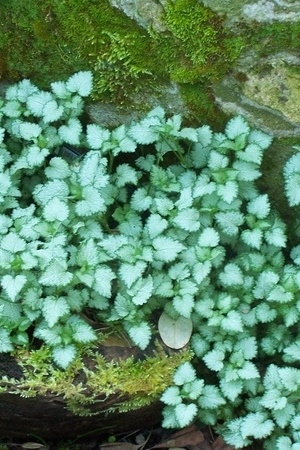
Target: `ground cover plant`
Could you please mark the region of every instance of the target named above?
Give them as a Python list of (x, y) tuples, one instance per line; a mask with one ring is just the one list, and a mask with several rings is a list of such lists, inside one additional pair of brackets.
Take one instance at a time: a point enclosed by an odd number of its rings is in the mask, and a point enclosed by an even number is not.
[[(170, 428), (183, 428), (197, 418), (220, 432), (228, 443), (240, 449), (253, 441), (264, 440), (265, 449), (294, 450), (300, 449), (299, 356), (298, 322), (300, 313), (299, 290), (300, 246), (288, 249), (285, 225), (271, 205), (267, 195), (260, 192), (256, 186), (264, 151), (271, 145), (272, 138), (259, 130), (252, 130), (242, 116), (231, 118), (223, 133), (214, 133), (207, 124), (196, 128), (183, 127), (180, 115), (167, 118), (163, 109), (158, 106), (141, 120), (112, 130), (80, 120), (83, 110), (83, 98), (92, 93), (92, 72), (77, 72), (66, 81), (52, 82), (50, 91), (41, 91), (27, 79), (8, 88), (1, 103), (0, 154), (0, 286), (0, 352), (11, 352), (21, 346), (33, 348), (41, 343), (51, 349), (53, 362), (63, 370), (71, 364), (81, 346), (97, 340), (97, 332), (89, 323), (121, 324), (136, 345), (145, 350), (157, 328), (168, 346), (179, 348), (189, 343), (195, 355), (193, 362), (184, 362), (174, 373), (174, 383), (162, 395), (161, 400), (165, 403), (163, 425)], [(290, 162), (285, 169), (287, 195), (292, 205), (299, 201), (298, 175)]]

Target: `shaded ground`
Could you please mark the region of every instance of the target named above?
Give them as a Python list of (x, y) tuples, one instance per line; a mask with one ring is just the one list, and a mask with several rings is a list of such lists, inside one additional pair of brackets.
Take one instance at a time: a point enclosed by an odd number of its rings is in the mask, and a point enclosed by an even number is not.
[[(76, 440), (63, 443), (51, 443), (41, 442), (37, 436), (36, 440), (29, 440), (26, 442), (14, 442), (12, 441), (0, 443), (0, 450), (103, 450), (162, 450), (166, 449), (183, 450), (235, 450), (232, 446), (227, 445), (222, 438), (215, 435), (210, 427), (201, 427), (196, 425), (192, 425), (176, 432), (163, 429), (159, 427), (147, 430), (136, 430), (129, 434), (125, 434), (101, 437), (92, 440), (82, 437)], [(252, 446), (244, 449), (247, 450), (259, 450), (257, 446), (255, 448)]]

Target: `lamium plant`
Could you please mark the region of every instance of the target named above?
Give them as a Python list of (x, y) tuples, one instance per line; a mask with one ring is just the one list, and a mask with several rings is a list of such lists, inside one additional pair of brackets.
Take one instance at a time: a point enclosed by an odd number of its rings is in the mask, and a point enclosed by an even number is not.
[[(66, 81), (53, 82), (49, 91), (41, 91), (27, 79), (7, 88), (0, 107), (0, 286), (0, 351), (12, 353), (16, 347), (27, 346), (30, 350), (41, 344), (51, 349), (53, 360), (62, 370), (72, 364), (79, 347), (97, 339), (97, 331), (90, 323), (121, 324), (134, 343), (142, 349), (146, 349), (156, 328), (171, 347), (169, 335), (178, 334), (175, 349), (188, 342), (195, 355), (194, 359), (179, 366), (174, 375), (174, 384), (162, 394), (164, 427), (181, 428), (197, 419), (214, 427), (233, 446), (240, 448), (260, 439), (267, 450), (300, 450), (300, 343), (298, 332), (300, 309), (300, 246), (288, 250), (285, 225), (270, 203), (268, 196), (256, 187), (264, 151), (271, 145), (272, 138), (263, 132), (251, 129), (243, 117), (237, 116), (229, 121), (223, 133), (214, 133), (207, 124), (196, 128), (183, 127), (179, 114), (167, 119), (163, 109), (158, 107), (148, 113), (142, 120), (110, 130), (97, 124), (81, 122), (83, 99), (91, 93), (93, 76), (90, 72), (78, 72)], [(295, 194), (287, 181), (288, 196), (294, 205), (299, 200), (299, 190)], [(285, 174), (295, 177), (291, 163)]]

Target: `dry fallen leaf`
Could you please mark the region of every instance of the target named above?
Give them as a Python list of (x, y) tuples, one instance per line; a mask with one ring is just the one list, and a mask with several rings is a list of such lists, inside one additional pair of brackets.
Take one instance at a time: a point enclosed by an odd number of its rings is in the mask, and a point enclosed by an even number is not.
[(163, 448), (172, 448), (172, 449), (185, 447), (188, 446), (194, 446), (200, 443), (204, 440), (204, 436), (202, 432), (198, 429), (195, 424), (185, 428), (175, 433), (169, 438), (165, 441), (152, 447), (152, 449)]
[(102, 450), (138, 450), (143, 446), (134, 444), (127, 442), (115, 442), (113, 443), (106, 443), (102, 445), (100, 445), (99, 449)]
[(215, 450), (235, 450), (234, 447), (230, 446), (231, 445), (226, 444), (221, 436), (220, 436), (213, 442), (212, 447), (212, 449)]
[(38, 443), (34, 442), (26, 442), (21, 445), (21, 448), (29, 450), (48, 450), (49, 448), (49, 447), (43, 444)]

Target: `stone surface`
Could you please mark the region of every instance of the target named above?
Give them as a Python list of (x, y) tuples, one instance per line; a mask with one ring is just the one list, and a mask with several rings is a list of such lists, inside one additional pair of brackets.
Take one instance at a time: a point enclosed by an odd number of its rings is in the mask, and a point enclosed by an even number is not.
[(276, 21), (287, 22), (294, 22), (300, 20), (300, 2), (293, 0), (261, 0), (257, 1), (241, 0), (202, 0), (204, 5), (213, 9), (216, 11), (226, 15), (235, 22), (242, 19), (247, 21), (266, 22), (272, 22)]
[(161, 2), (153, 0), (110, 0), (111, 5), (119, 9), (130, 18), (135, 20), (141, 27), (146, 28), (150, 27), (157, 31), (165, 31), (166, 29), (163, 20), (163, 7), (164, 1)]
[(182, 98), (177, 84), (175, 83), (166, 84), (164, 83), (156, 91), (152, 91), (147, 95), (145, 91), (135, 94), (132, 100), (131, 108), (121, 108), (117, 105), (98, 102), (94, 102), (87, 106), (87, 111), (91, 120), (106, 127), (113, 128), (118, 126), (124, 123), (128, 125), (131, 121), (141, 119), (145, 114), (145, 99), (147, 99), (147, 109), (150, 110), (158, 106), (162, 106), (168, 114), (180, 114), (184, 116), (188, 114), (188, 109)]
[(233, 77), (229, 77), (214, 86), (215, 100), (221, 109), (228, 114), (231, 115), (241, 114), (254, 126), (276, 137), (293, 137), (300, 136), (300, 126), (292, 122), (281, 113), (272, 108), (266, 106), (251, 99), (243, 94), (239, 83), (233, 78)]
[(215, 99), (222, 110), (230, 114), (243, 114), (251, 123), (276, 137), (300, 137), (300, 115), (299, 111), (300, 93), (300, 58), (287, 52), (283, 52), (255, 62), (255, 55), (250, 55), (238, 63), (235, 71), (220, 82), (214, 85)]

